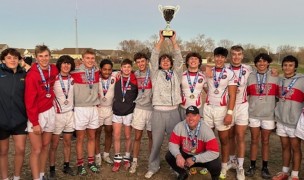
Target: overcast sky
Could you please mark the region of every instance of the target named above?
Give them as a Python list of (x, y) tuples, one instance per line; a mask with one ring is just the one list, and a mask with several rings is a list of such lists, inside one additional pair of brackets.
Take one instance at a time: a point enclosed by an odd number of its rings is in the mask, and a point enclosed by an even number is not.
[[(158, 9), (158, 5), (180, 5), (180, 10), (171, 23), (171, 28), (177, 31), (177, 35), (184, 41), (189, 40), (195, 37), (199, 34), (205, 34), (205, 36), (214, 39), (216, 43), (222, 39), (227, 39), (231, 40), (236, 44), (243, 44), (250, 43), (260, 46), (270, 46), (274, 52), (279, 45), (290, 45), (298, 47), (304, 46), (304, 0), (187, 0), (77, 0), (78, 8), (77, 12), (78, 25), (79, 47), (90, 47), (98, 49), (117, 49), (120, 41), (133, 39), (142, 41), (147, 40), (161, 29), (165, 28), (165, 22)], [(0, 44), (7, 44), (11, 47), (26, 48), (33, 48), (37, 44), (47, 44), (51, 49), (69, 47), (75, 47), (75, 28), (76, 0), (1, 0), (0, 5)]]

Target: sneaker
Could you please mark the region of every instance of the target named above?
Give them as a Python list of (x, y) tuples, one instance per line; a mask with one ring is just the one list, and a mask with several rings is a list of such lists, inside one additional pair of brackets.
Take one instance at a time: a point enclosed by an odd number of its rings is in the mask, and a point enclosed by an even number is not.
[(132, 175), (133, 174), (136, 172), (136, 169), (138, 165), (136, 161), (133, 161), (131, 164), (131, 166), (129, 171)]
[(120, 166), (120, 162), (114, 162), (114, 164), (112, 168), (112, 172), (116, 172), (119, 171)]
[(237, 159), (232, 159), (234, 160), (229, 160), (227, 164), (227, 170), (232, 169), (237, 169), (238, 166)]
[(101, 157), (99, 156), (95, 156), (95, 161), (96, 165), (100, 167), (101, 165)]
[(128, 171), (131, 165), (130, 161), (128, 161), (124, 160), (124, 167), (126, 171)]
[(75, 174), (71, 167), (66, 167), (63, 169), (63, 173), (66, 174), (70, 175), (71, 176), (75, 176)]
[(271, 177), (271, 176), (269, 172), (268, 168), (262, 168), (261, 173), (261, 177), (264, 179), (270, 179)]
[(297, 176), (289, 176), (288, 180), (299, 180), (299, 177)]
[(151, 171), (149, 171), (145, 174), (145, 178), (150, 179), (155, 173)]
[(245, 178), (244, 169), (239, 167), (236, 169), (237, 174), (236, 178), (237, 176), (237, 180), (245, 180)]
[(113, 164), (113, 160), (108, 156), (103, 156), (102, 160), (107, 163), (109, 164)]
[(201, 173), (199, 174), (206, 175), (208, 172), (207, 168), (203, 168), (203, 169), (198, 172)]
[(227, 173), (227, 169), (223, 168), (222, 168), (219, 178), (222, 179), (226, 179)]
[(157, 173), (160, 168), (159, 166), (158, 169), (154, 172), (149, 170), (145, 175), (145, 178), (149, 179), (156, 173)]
[(253, 177), (255, 175), (256, 167), (252, 166), (248, 167), (250, 168), (245, 172), (245, 175), (249, 177)]
[(99, 173), (99, 169), (94, 162), (93, 163), (89, 163), (88, 166), (91, 171), (91, 172), (95, 173)]
[(272, 180), (288, 180), (289, 175), (287, 174), (289, 173), (280, 172), (278, 173), (273, 177), (272, 176)]
[(78, 165), (78, 169), (77, 174), (83, 176), (87, 175), (87, 172), (83, 165), (79, 166)]
[(55, 171), (50, 171), (48, 178), (50, 180), (56, 180), (56, 175)]

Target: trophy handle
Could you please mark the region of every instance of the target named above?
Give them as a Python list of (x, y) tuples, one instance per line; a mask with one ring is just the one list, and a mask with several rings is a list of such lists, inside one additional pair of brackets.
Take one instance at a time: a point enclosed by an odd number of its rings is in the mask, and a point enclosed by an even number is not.
[(159, 10), (162, 15), (163, 15), (163, 6), (162, 5), (158, 5)]
[(175, 14), (179, 11), (180, 7), (178, 4), (175, 8), (175, 12), (176, 10)]

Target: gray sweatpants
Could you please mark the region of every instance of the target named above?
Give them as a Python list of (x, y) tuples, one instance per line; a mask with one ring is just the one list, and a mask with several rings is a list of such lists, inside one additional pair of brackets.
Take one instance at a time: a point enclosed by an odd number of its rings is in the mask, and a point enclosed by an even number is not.
[(166, 132), (168, 138), (169, 138), (176, 124), (180, 122), (181, 120), (178, 108), (169, 111), (165, 111), (153, 110), (151, 120), (152, 130), (152, 134), (153, 142), (151, 152), (149, 159), (149, 168), (148, 166), (149, 171), (155, 172), (159, 169), (160, 165), (160, 152), (161, 146), (163, 143), (164, 137)]

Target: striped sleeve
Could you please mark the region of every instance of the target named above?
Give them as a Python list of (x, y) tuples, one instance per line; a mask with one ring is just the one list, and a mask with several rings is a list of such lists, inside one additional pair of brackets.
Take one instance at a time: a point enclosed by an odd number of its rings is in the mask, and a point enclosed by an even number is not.
[(181, 122), (177, 124), (171, 134), (169, 142), (169, 150), (174, 157), (175, 157), (179, 154), (181, 154), (180, 149), (180, 147), (182, 140), (181, 134), (177, 132), (181, 132), (180, 130), (182, 126), (182, 122)]
[(202, 123), (202, 125), (200, 135), (202, 139), (205, 143), (205, 147), (206, 147), (204, 152), (196, 155), (197, 162), (201, 162), (204, 163), (209, 162), (219, 157), (219, 145), (213, 131), (205, 123), (201, 121)]

